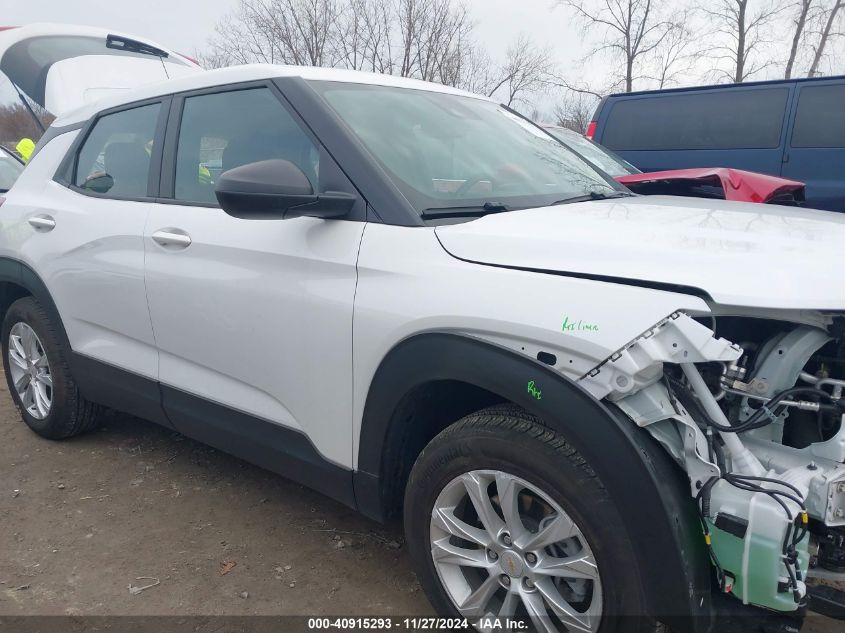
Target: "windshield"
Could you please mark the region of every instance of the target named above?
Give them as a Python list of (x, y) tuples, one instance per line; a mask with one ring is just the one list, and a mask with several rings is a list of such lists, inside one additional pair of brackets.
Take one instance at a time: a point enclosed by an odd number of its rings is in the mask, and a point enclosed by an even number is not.
[(413, 89), (344, 83), (312, 81), (311, 85), (319, 92), (380, 163), (411, 204), (420, 212), (441, 209), (472, 209), (494, 204), (509, 209), (542, 206), (565, 199), (594, 193), (607, 194), (624, 189), (550, 136), (542, 129), (502, 106), (478, 98)]
[(17, 178), (23, 170), (23, 164), (4, 148), (0, 147), (0, 193), (7, 191), (10, 189)]
[(573, 131), (560, 128), (551, 128), (547, 131), (564, 144), (613, 177), (635, 174), (640, 172), (639, 170), (605, 148), (596, 144), (585, 137)]

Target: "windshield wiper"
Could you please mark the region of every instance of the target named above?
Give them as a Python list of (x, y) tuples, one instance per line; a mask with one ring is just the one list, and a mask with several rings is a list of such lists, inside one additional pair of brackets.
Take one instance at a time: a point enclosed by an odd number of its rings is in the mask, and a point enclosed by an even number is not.
[(445, 207), (425, 209), (421, 214), (423, 219), (428, 219), (472, 215), (483, 215), (491, 213), (496, 213), (514, 210), (514, 208), (497, 201), (489, 201), (480, 205), (460, 206)]
[(635, 194), (623, 191), (617, 191), (615, 190), (610, 192), (600, 192), (592, 191), (587, 194), (575, 196), (555, 201), (550, 206), (566, 204), (587, 201), (612, 199), (626, 197), (633, 197)]

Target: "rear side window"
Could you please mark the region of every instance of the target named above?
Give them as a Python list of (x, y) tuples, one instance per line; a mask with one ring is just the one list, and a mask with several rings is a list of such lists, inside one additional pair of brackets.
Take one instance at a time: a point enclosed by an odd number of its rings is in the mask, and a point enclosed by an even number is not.
[(177, 151), (174, 197), (181, 201), (211, 204), (216, 203), (215, 183), (223, 171), (254, 162), (271, 159), (284, 159), (292, 162), (301, 169), (308, 178), (314, 191), (318, 190), (319, 150), (270, 90), (266, 88), (256, 88), (189, 97), (185, 99)]
[(619, 100), (613, 103), (601, 141), (608, 148), (616, 150), (694, 150), (717, 149), (763, 149), (779, 147), (789, 88), (743, 90), (725, 89), (705, 93), (673, 94)]
[(808, 147), (827, 148), (834, 147), (841, 148), (845, 147), (845, 84), (819, 86), (801, 87), (791, 145), (797, 148)]
[(149, 171), (160, 104), (155, 103), (111, 114), (99, 118), (79, 151), (74, 180), (74, 184), (81, 189), (116, 197), (135, 198), (147, 196)]

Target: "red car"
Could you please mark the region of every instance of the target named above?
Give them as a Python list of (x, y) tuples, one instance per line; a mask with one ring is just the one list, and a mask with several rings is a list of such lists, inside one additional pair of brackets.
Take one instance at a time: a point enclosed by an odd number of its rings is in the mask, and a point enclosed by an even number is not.
[(604, 171), (636, 193), (647, 195), (674, 195), (713, 198), (737, 201), (794, 205), (804, 205), (805, 183), (758, 173), (728, 168), (694, 168), (644, 173), (606, 148), (569, 129), (553, 126), (545, 126), (546, 130), (567, 147)]

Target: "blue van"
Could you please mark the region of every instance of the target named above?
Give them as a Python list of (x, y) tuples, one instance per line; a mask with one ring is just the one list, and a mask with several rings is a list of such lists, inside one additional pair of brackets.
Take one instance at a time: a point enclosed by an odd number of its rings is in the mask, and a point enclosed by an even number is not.
[(845, 76), (830, 77), (758, 82), (618, 94), (608, 96), (600, 103), (586, 136), (612, 150), (643, 171), (652, 171), (693, 167), (728, 167), (759, 172), (806, 182), (806, 206), (845, 212)]

